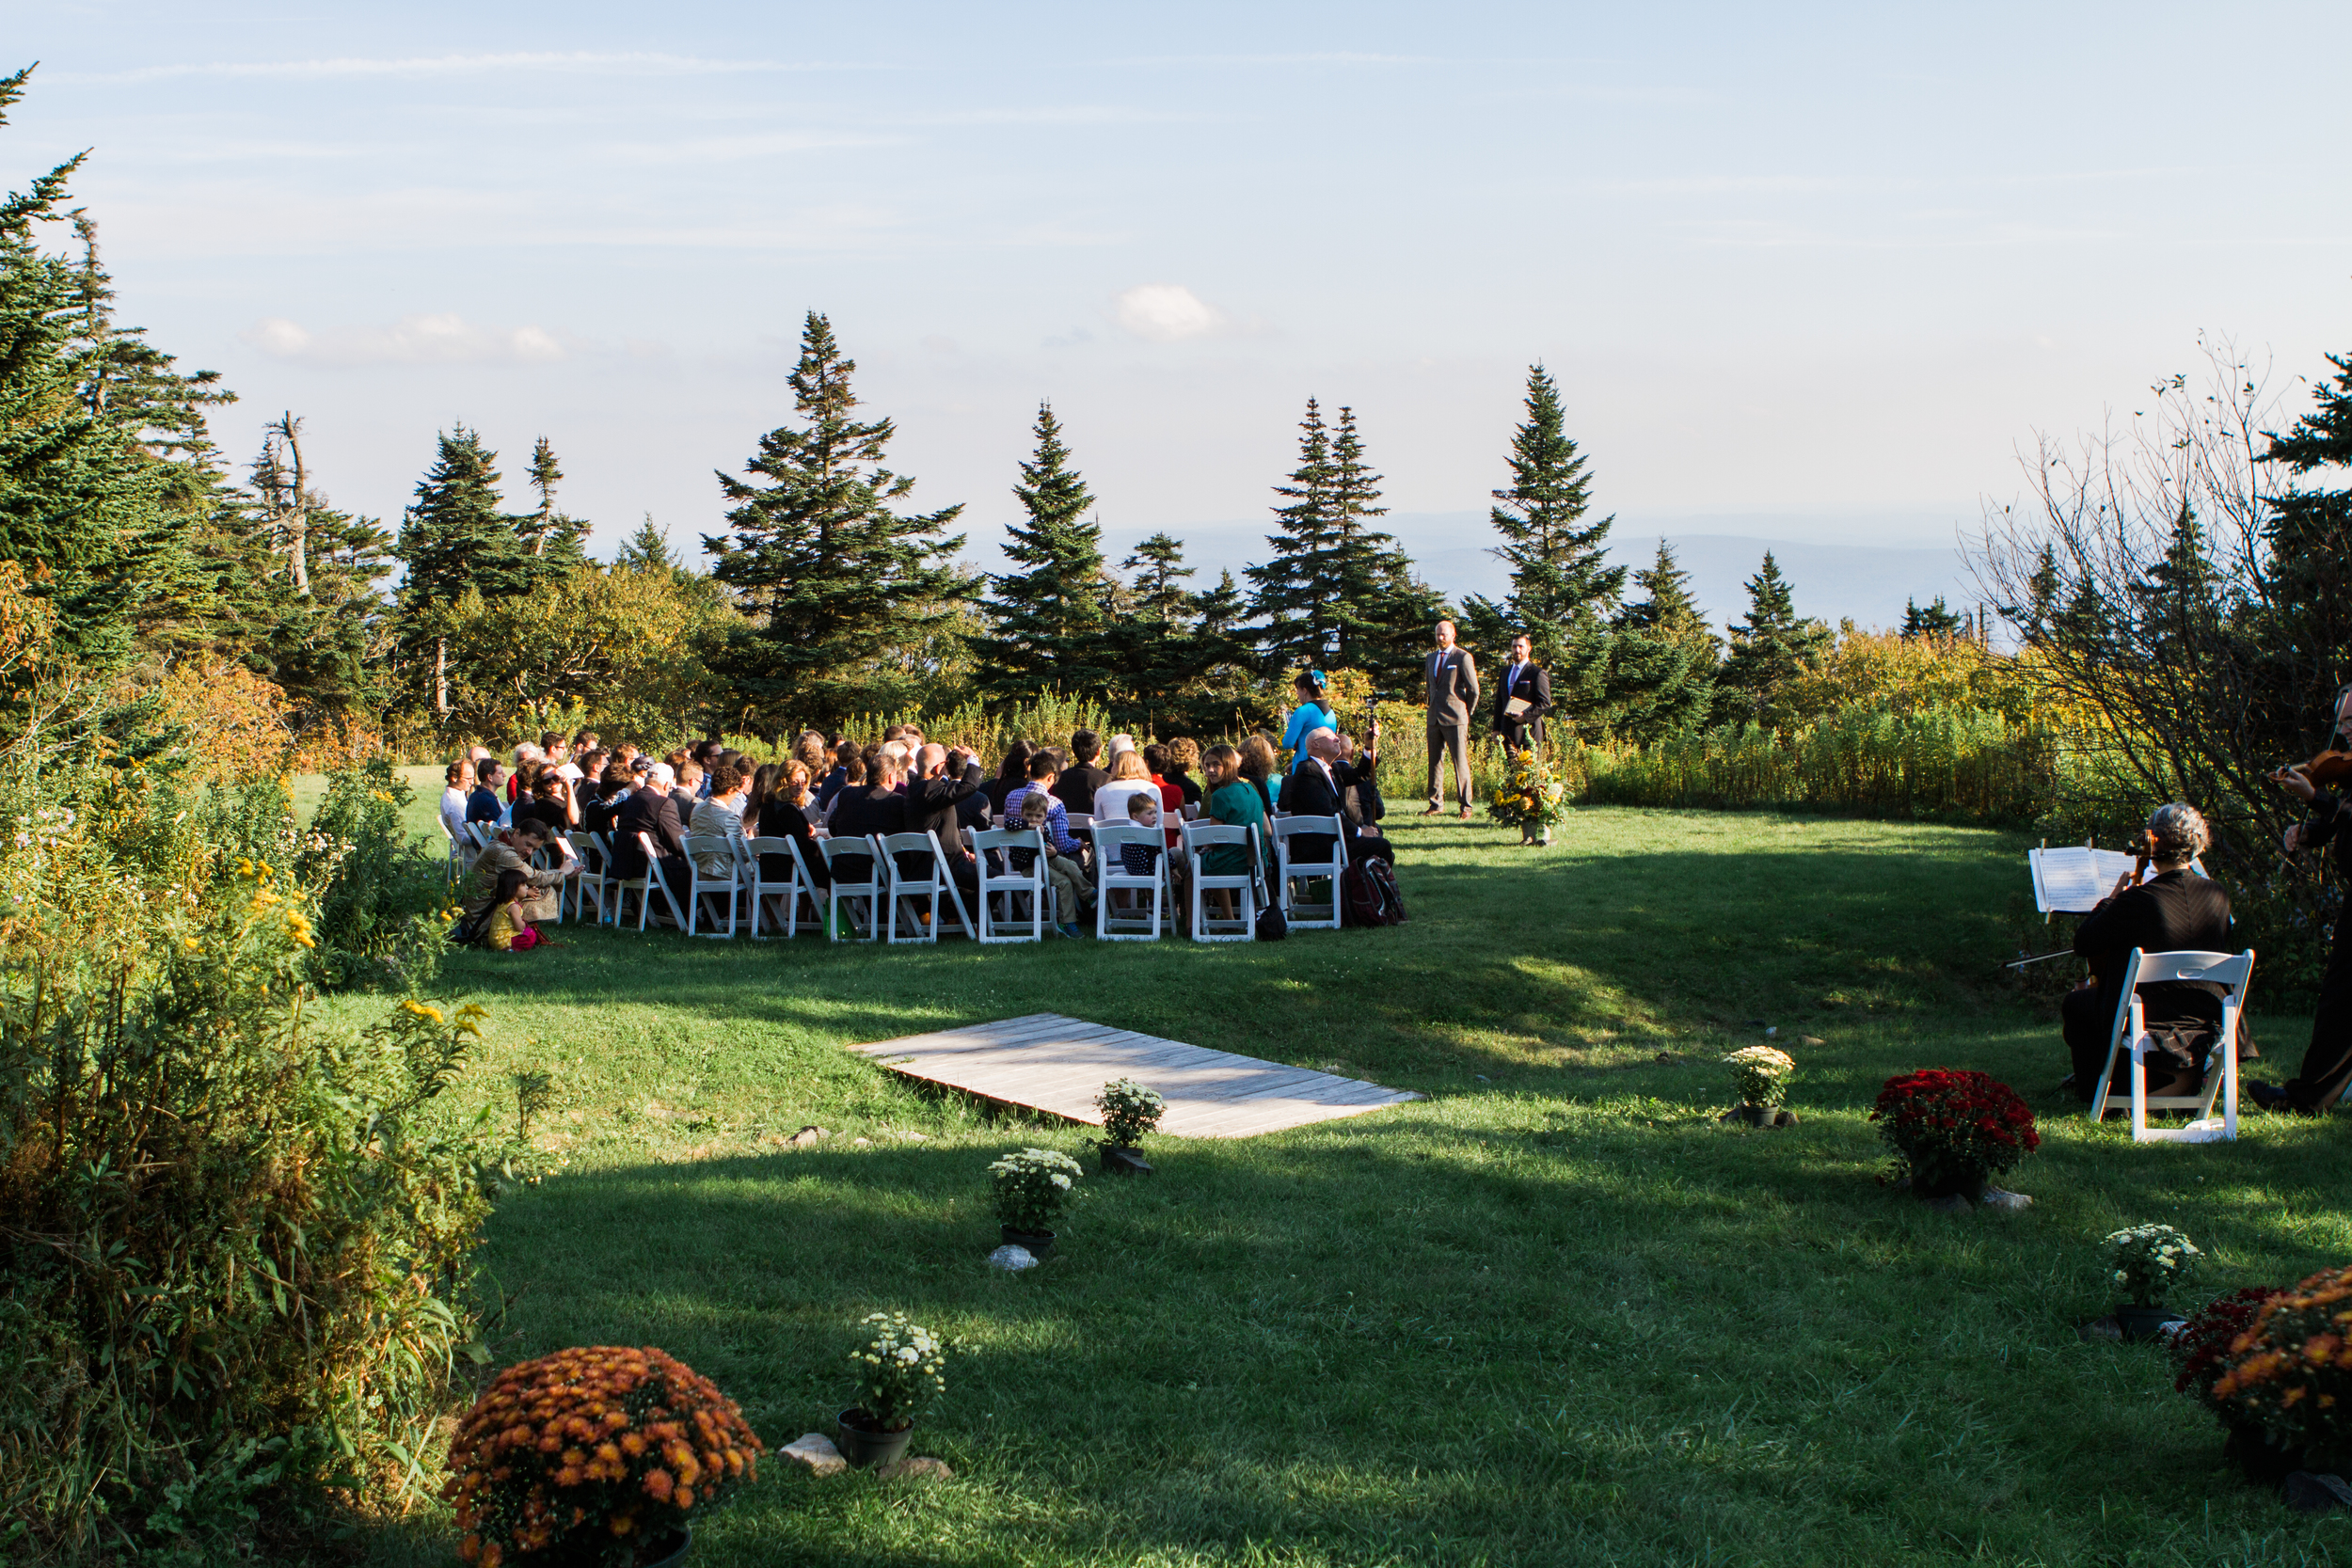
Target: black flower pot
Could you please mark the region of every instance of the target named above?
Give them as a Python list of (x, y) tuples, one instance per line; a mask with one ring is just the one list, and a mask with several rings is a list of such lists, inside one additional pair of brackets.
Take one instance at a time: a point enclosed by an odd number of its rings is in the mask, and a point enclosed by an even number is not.
[(1974, 1203), (1981, 1198), (1989, 1180), (1989, 1174), (1979, 1169), (1959, 1168), (1915, 1168), (1911, 1178), (1911, 1189), (1915, 1196), (1926, 1200), (1935, 1200), (1957, 1196)]
[(691, 1528), (682, 1526), (669, 1537), (640, 1545), (636, 1568), (675, 1568), (684, 1562), (691, 1553), (692, 1545)]
[(1051, 1254), (1057, 1233), (1050, 1230), (1032, 1232), (1019, 1229), (1009, 1225), (1000, 1225), (1000, 1232), (1003, 1243), (1023, 1247), (1041, 1262)]
[(1127, 1175), (1151, 1174), (1153, 1168), (1135, 1147), (1104, 1146), (1100, 1148), (1101, 1166), (1104, 1173), (1110, 1175)]
[(2128, 1341), (2144, 1341), (2159, 1338), (2167, 1324), (2183, 1321), (2181, 1315), (2159, 1306), (2149, 1307), (2126, 1305), (2115, 1308), (2114, 1317), (2123, 1338)]
[(901, 1457), (912, 1440), (912, 1422), (893, 1432), (881, 1429), (867, 1411), (854, 1407), (841, 1413), (837, 1420), (837, 1447), (850, 1466), (863, 1468), (888, 1464)]

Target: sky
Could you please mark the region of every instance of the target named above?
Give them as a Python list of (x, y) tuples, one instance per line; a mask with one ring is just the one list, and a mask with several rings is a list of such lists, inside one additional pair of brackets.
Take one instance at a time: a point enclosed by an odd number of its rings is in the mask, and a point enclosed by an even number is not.
[[(7, 67), (40, 63), (0, 144), (0, 186), (89, 148), (74, 196), (96, 218), (125, 320), (240, 393), (215, 434), (242, 461), (281, 409), (303, 417), (310, 468), (337, 505), (396, 520), (444, 429), (469, 423), (501, 451), (516, 508), (531, 442), (548, 436), (567, 473), (560, 503), (595, 520), (600, 554), (649, 515), (683, 546), (722, 526), (717, 481), (793, 414), (786, 380), (806, 312), (828, 314), (924, 508), (961, 502), (970, 558), (993, 565), (1041, 399), (1061, 419), (1114, 551), (1155, 529), (1192, 538), (1208, 565), (1237, 564), (1295, 457), (1305, 400), (1353, 406), (1405, 541), (1452, 593), (1471, 587), (1530, 364), (1550, 368), (1616, 541), (1640, 555), (1661, 534), (1931, 551), (2023, 490), (2020, 445), (2126, 419), (2152, 382), (2197, 365), (2199, 333), (2227, 338), (2268, 366), (2290, 419), (2330, 352), (2352, 351), (2352, 167), (2341, 158), (2342, 61), (2352, 57), (2352, 6), (2333, 5), (1724, 6), (1190, 4), (1182, 8), (1026, 6), (212, 4), (56, 4), (10, 17)], [(1798, 585), (1800, 609), (1834, 615), (1853, 597), (1834, 562)]]

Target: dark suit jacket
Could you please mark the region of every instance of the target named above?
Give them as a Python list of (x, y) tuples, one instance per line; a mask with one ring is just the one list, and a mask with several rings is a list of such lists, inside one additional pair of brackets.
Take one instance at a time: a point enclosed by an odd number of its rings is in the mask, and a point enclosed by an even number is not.
[[(1546, 719), (1553, 708), (1549, 671), (1532, 662), (1519, 670), (1516, 685), (1511, 684), (1511, 667), (1506, 663), (1495, 676), (1496, 699), (1492, 729), (1514, 750), (1543, 744)], [(1533, 705), (1521, 721), (1515, 721), (1507, 716), (1508, 704), (1514, 697), (1525, 699)]]
[[(651, 834), (657, 852), (665, 863), (685, 861), (684, 832), (672, 796), (640, 788), (622, 806), (612, 826), (614, 875), (626, 880), (645, 875), (645, 858), (636, 836), (640, 832)], [(680, 870), (666, 864), (663, 873), (675, 881)]]
[[(905, 807), (906, 832), (935, 832), (951, 865), (968, 864), (972, 858), (961, 849), (957, 831), (962, 805), (980, 794), (984, 781), (977, 763), (972, 763), (961, 778), (943, 777), (923, 781), (913, 786)], [(901, 868), (918, 876), (925, 874), (918, 863)]]
[(1071, 813), (1091, 815), (1094, 792), (1110, 781), (1107, 771), (1089, 765), (1075, 764), (1060, 774), (1052, 792)]
[[(2232, 927), (2228, 895), (2217, 883), (2185, 869), (2168, 872), (2103, 902), (2078, 926), (2073, 950), (2106, 966), (2106, 977), (2099, 988), (2102, 1027), (2111, 1023), (2121, 996), (2121, 962), (2134, 947), (2147, 953), (2185, 950), (2229, 952)], [(2174, 982), (2150, 985), (2140, 990), (2147, 1023), (2200, 1022), (2218, 1028), (2223, 988), (2204, 982)]]
[[(1326, 775), (1323, 768), (1311, 760), (1304, 762), (1287, 777), (1279, 795), (1284, 815), (1297, 816), (1340, 816), (1344, 830), (1352, 827), (1333, 779)], [(1291, 840), (1291, 857), (1294, 862), (1324, 862), (1331, 858), (1331, 836), (1327, 834), (1298, 835)]]
[(1351, 823), (1359, 830), (1385, 816), (1385, 802), (1376, 784), (1376, 767), (1359, 754), (1356, 759), (1340, 763), (1334, 768), (1344, 810)]

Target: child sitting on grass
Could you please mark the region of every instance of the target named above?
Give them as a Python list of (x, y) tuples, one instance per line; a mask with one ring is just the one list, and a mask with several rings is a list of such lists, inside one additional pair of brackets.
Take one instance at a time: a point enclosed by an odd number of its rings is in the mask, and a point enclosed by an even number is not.
[(526, 872), (509, 868), (500, 873), (491, 914), (483, 930), (483, 945), (498, 951), (520, 951), (545, 945), (554, 945), (524, 918), (520, 908), (526, 893), (532, 891)]
[[(1089, 888), (1074, 856), (1063, 853), (1056, 845), (1048, 826), (1049, 815), (1057, 802), (1042, 789), (1033, 789), (1022, 800), (1020, 811), (1022, 827), (1041, 832), (1047, 858), (1046, 878), (1054, 892), (1057, 927), (1064, 937), (1076, 938), (1082, 933), (1077, 922), (1079, 907)], [(1016, 872), (1029, 869), (1022, 862), (1024, 858), (1033, 859), (1034, 851), (1014, 850)]]

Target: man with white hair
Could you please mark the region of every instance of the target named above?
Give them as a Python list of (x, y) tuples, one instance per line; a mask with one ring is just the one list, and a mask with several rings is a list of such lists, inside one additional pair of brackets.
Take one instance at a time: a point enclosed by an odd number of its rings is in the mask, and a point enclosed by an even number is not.
[(682, 826), (672, 792), (675, 775), (668, 763), (652, 763), (615, 817), (613, 832), (614, 875), (623, 881), (648, 874), (644, 841), (649, 838), (665, 879), (675, 894), (682, 897), (690, 877)]
[[(2073, 1064), (2072, 1091), (2086, 1101), (2093, 1095), (2113, 1041), (2113, 1024), (2123, 990), (2122, 965), (2130, 952), (2230, 951), (2232, 923), (2228, 895), (2218, 884), (2192, 871), (2190, 863), (2211, 843), (2208, 826), (2195, 807), (2176, 802), (2160, 807), (2147, 819), (2146, 839), (2153, 877), (2135, 886), (2130, 872), (2078, 927), (2073, 950), (2090, 959), (2098, 980), (2087, 980), (2061, 1003), (2062, 1030)], [(2146, 1055), (2150, 1095), (2189, 1094), (2201, 1087), (2203, 1062), (2217, 1036), (2222, 1015), (2222, 987), (2203, 982), (2164, 982), (2139, 988), (2143, 1017), (2158, 1047)]]

